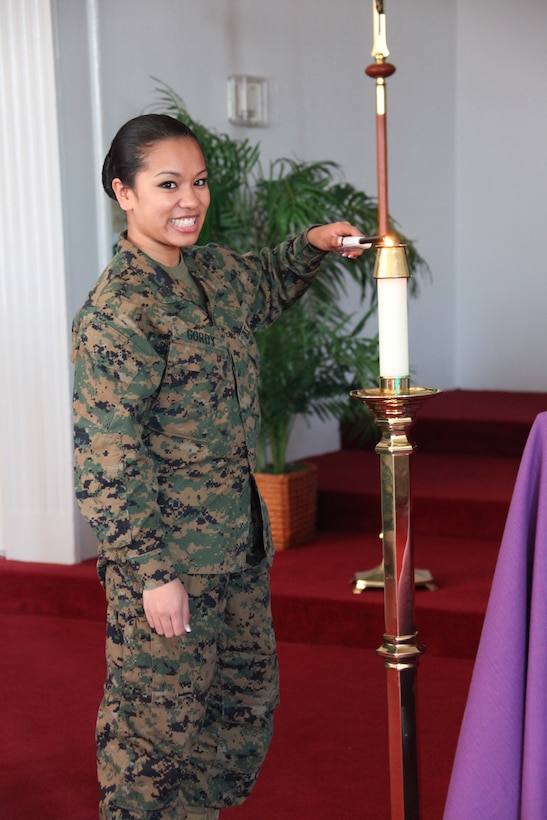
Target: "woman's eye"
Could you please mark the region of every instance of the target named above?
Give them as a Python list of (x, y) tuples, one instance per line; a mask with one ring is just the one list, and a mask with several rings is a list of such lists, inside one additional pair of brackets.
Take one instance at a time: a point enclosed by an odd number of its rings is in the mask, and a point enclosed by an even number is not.
[(161, 183), (160, 187), (168, 190), (172, 190), (176, 187), (176, 183), (173, 181), (166, 181)]
[(206, 187), (208, 183), (208, 182), (207, 178), (200, 178), (194, 183), (196, 187)]

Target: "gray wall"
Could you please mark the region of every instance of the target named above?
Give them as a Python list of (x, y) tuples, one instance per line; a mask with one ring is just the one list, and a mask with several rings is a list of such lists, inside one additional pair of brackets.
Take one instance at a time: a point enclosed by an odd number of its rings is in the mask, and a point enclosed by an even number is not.
[(65, 217), (65, 253), (68, 264), (67, 293), (68, 322), (81, 304), (90, 288), (90, 284), (98, 274), (100, 265), (100, 237), (97, 219), (97, 170), (94, 155), (95, 112), (93, 106), (93, 67), (85, 2), (71, 2), (67, 0), (52, 0), (53, 29), (57, 59), (56, 77), (63, 206)]
[(547, 107), (545, 103), (547, 75), (547, 4), (542, 0), (527, 0), (516, 3), (509, 0), (459, 0), (456, 157), (456, 261), (457, 283), (454, 381), (471, 388), (498, 387), (513, 390), (547, 390), (546, 362), (547, 348), (547, 266), (542, 245), (546, 215), (547, 165), (544, 153), (547, 142)]

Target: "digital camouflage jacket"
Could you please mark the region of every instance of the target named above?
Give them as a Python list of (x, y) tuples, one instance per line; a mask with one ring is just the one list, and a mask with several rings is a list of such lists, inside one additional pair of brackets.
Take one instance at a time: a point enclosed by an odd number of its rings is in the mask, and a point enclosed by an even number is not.
[[(73, 323), (75, 484), (78, 505), (99, 538), (99, 571), (109, 561), (125, 563), (145, 587), (168, 582), (183, 572), (204, 573), (230, 572), (245, 567), (252, 539), (251, 500), (257, 489), (252, 477), (260, 421), (257, 392), (258, 354), (253, 332), (272, 323), (310, 284), (324, 255), (308, 243), (303, 233), (273, 249), (241, 256), (215, 245), (194, 246), (182, 251), (188, 270), (205, 295), (205, 306), (197, 304), (187, 284), (169, 274), (121, 235), (115, 257), (96, 284)], [(270, 561), (273, 551), (267, 516), (261, 501), (263, 515), (258, 538)]]

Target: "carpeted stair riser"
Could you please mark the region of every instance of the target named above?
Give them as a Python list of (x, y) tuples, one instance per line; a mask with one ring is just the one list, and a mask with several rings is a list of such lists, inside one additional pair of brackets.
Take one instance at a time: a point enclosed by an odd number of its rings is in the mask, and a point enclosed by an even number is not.
[[(415, 535), (436, 535), (450, 537), (501, 540), (507, 512), (520, 460), (516, 457), (476, 456), (425, 454), (418, 451), (409, 458), (413, 531)], [(380, 457), (369, 450), (342, 450), (307, 459), (318, 466), (318, 521), (319, 529), (373, 532), (381, 531), (380, 474)]]
[[(423, 404), (411, 430), (411, 436), (419, 445), (421, 452), (458, 455), (514, 457), (520, 458), (533, 420), (537, 414), (547, 410), (547, 393), (533, 393), (497, 391), (450, 390), (441, 393)], [(352, 449), (360, 446), (349, 430), (343, 434), (343, 449)], [(372, 445), (365, 442), (364, 449), (371, 449)]]
[[(413, 532), (415, 536), (424, 535), (437, 535), (445, 537), (477, 538), (487, 540), (501, 540), (508, 507), (508, 501), (488, 502), (472, 499), (451, 500), (441, 501), (434, 499), (414, 499), (412, 506)], [(380, 499), (376, 495), (325, 491), (320, 490), (318, 496), (318, 526), (320, 530), (377, 532), (381, 532), (381, 518)]]
[[(278, 553), (271, 571), (272, 603), (277, 637), (280, 641), (374, 649), (380, 645), (383, 632), (383, 590), (369, 590), (359, 595), (352, 594), (354, 573), (374, 568), (381, 561), (381, 545), (377, 535), (354, 532), (324, 532), (319, 533), (314, 541), (297, 548)], [(420, 536), (415, 539), (415, 558), (417, 567), (429, 568), (439, 585), (438, 591), (416, 590), (416, 623), (420, 639), (426, 646), (428, 655), (473, 659), (477, 648), (497, 553), (497, 543), (492, 541), (445, 539), (438, 537)], [(37, 566), (18, 562), (0, 562), (0, 611), (11, 615), (24, 614), (104, 622), (105, 614), (104, 596), (97, 579), (94, 562), (90, 561), (73, 567)]]

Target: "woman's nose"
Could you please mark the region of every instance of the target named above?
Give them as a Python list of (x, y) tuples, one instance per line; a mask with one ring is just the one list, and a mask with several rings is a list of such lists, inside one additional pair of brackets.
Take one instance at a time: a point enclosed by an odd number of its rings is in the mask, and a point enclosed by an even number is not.
[(199, 201), (197, 194), (193, 186), (182, 186), (180, 190), (179, 197), (179, 204), (188, 207), (195, 206)]

